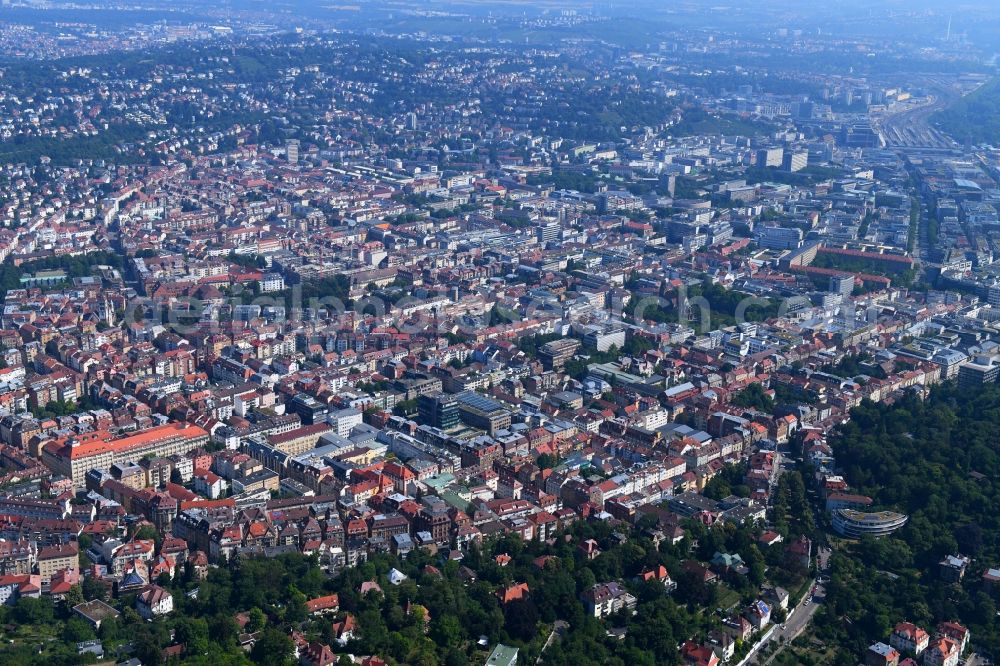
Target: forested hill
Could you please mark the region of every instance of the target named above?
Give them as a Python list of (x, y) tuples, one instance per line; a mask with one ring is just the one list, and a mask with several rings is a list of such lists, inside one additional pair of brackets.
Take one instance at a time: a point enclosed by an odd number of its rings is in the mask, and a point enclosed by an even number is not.
[[(853, 411), (852, 420), (831, 437), (834, 454), (852, 491), (873, 497), (878, 508), (894, 508), (911, 515), (907, 526), (892, 537), (878, 541), (869, 539), (837, 549), (832, 562), (832, 578), (817, 627), (817, 636), (829, 645), (838, 645), (835, 663), (854, 663), (872, 641), (885, 641), (896, 622), (911, 621), (931, 631), (939, 621), (956, 620), (970, 628), (976, 648), (1000, 654), (1000, 624), (996, 615), (1000, 591), (982, 585), (984, 569), (1000, 567), (1000, 390), (995, 385), (972, 392), (959, 392), (952, 384), (936, 388), (925, 402), (911, 396), (892, 405), (876, 405), (867, 401)], [(938, 562), (946, 555), (963, 554), (973, 559), (967, 575), (960, 584), (947, 583), (940, 576)]]
[(1000, 79), (994, 79), (972, 93), (960, 99), (949, 107), (935, 114), (931, 119), (944, 131), (950, 134), (956, 141), (963, 142), (967, 140), (973, 143), (1000, 143)]
[(987, 559), (993, 567), (1000, 562), (1000, 390), (997, 386), (965, 394), (950, 385), (935, 389), (926, 402), (913, 397), (888, 407), (865, 403), (854, 410), (852, 419), (833, 440), (834, 454), (848, 482), (855, 491), (872, 496), (879, 506), (896, 507), (911, 516), (900, 536), (914, 548), (915, 565), (926, 567), (959, 550), (970, 557)]

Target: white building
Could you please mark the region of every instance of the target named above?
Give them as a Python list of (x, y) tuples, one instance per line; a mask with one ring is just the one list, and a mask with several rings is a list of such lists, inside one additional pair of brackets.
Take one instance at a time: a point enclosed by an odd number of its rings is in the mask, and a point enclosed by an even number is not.
[(158, 586), (154, 585), (136, 597), (136, 608), (140, 615), (145, 619), (149, 620), (155, 617), (166, 615), (173, 611), (173, 599), (171, 594), (166, 590)]
[(757, 230), (757, 240), (759, 247), (778, 250), (799, 248), (802, 244), (803, 234), (801, 229), (775, 226), (767, 226)]
[(638, 599), (614, 582), (598, 584), (586, 590), (582, 596), (583, 602), (587, 607), (589, 614), (596, 618), (606, 617), (624, 609), (634, 610)]
[(277, 273), (268, 273), (263, 275), (259, 283), (261, 293), (270, 293), (280, 291), (285, 288), (285, 284), (283, 276)]
[(327, 422), (336, 429), (337, 435), (341, 437), (349, 437), (353, 428), (362, 424), (363, 420), (363, 414), (359, 409), (347, 408), (329, 414), (327, 418)]

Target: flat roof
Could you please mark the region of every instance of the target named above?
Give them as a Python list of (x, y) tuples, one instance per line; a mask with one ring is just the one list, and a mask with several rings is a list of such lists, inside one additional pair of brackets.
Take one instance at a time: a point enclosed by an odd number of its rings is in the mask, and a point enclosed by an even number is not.
[(99, 599), (79, 604), (73, 607), (73, 611), (95, 622), (100, 622), (108, 618), (118, 617), (120, 614), (117, 610)]
[(495, 648), (486, 662), (486, 666), (506, 665), (515, 663), (518, 655), (519, 648), (502, 644), (498, 644)]

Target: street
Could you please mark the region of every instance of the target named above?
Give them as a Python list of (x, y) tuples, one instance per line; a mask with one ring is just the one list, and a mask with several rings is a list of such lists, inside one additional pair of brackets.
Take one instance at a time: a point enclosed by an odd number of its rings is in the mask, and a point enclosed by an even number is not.
[(539, 654), (536, 664), (540, 664), (542, 660), (544, 653), (556, 639), (562, 636), (569, 627), (569, 624), (563, 620), (556, 620), (548, 637)]
[[(809, 625), (825, 595), (825, 588), (819, 581), (827, 571), (831, 554), (831, 550), (827, 548), (819, 548), (816, 553), (817, 567), (817, 577), (810, 582), (809, 589), (795, 608), (789, 609), (788, 618), (755, 647), (751, 654), (757, 653), (767, 644), (776, 640), (781, 647), (761, 662), (755, 662), (765, 666), (773, 660), (774, 656), (780, 653), (785, 645), (797, 638)], [(789, 456), (787, 451), (784, 455), (779, 449), (776, 462), (777, 472), (776, 478), (796, 465)]]
[(969, 657), (964, 661), (964, 666), (988, 666), (990, 663), (986, 658), (977, 654), (974, 652), (969, 655)]
[[(815, 593), (808, 592), (790, 614), (785, 623), (777, 628), (764, 643), (776, 641), (781, 645), (789, 643), (800, 635), (810, 623), (825, 593), (824, 587), (814, 579), (810, 586), (810, 590), (815, 590)], [(764, 661), (761, 666), (765, 666), (771, 662), (775, 656), (781, 652), (781, 647)]]

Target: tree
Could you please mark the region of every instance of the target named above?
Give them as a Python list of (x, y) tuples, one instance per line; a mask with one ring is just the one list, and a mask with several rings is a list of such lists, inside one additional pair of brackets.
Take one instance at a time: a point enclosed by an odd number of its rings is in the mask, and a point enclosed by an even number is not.
[(527, 642), (534, 638), (537, 633), (538, 611), (534, 603), (529, 599), (519, 599), (506, 604), (504, 608), (505, 630), (515, 639)]
[(469, 666), (469, 660), (466, 654), (456, 649), (453, 649), (448, 652), (444, 662), (445, 666)]
[(143, 627), (137, 632), (137, 636), (134, 642), (136, 656), (144, 666), (157, 666), (162, 663), (162, 646), (152, 632)]
[(83, 594), (82, 589), (80, 585), (75, 585), (70, 588), (65, 597), (65, 603), (66, 607), (71, 608), (86, 601)]
[(106, 600), (107, 596), (107, 588), (100, 582), (91, 576), (83, 577), (82, 588), (82, 592), (85, 600)]
[(259, 664), (267, 666), (281, 666), (290, 662), (294, 649), (294, 645), (289, 637), (281, 631), (271, 627), (264, 629), (252, 649), (250, 655), (253, 661)]
[(108, 618), (101, 622), (98, 634), (101, 639), (107, 641), (112, 641), (118, 639), (119, 635), (119, 622), (114, 618)]
[(406, 400), (397, 402), (393, 409), (394, 414), (401, 416), (406, 416), (416, 414), (417, 410), (417, 402), (416, 398), (411, 400)]
[(536, 462), (537, 466), (541, 469), (552, 469), (558, 462), (557, 458), (554, 454), (542, 453), (538, 458)]
[(63, 640), (68, 643), (77, 643), (93, 639), (95, 638), (95, 633), (91, 625), (80, 617), (71, 617), (65, 624), (63, 632)]
[[(855, 659), (865, 642), (876, 640), (901, 616), (923, 625), (952, 619), (968, 626), (986, 651), (1000, 650), (1000, 632), (996, 627), (994, 601), (979, 595), (978, 582), (971, 576), (958, 583), (949, 583), (936, 575), (938, 561), (949, 553), (978, 551), (978, 559), (996, 561), (1000, 554), (995, 512), (990, 508), (1000, 501), (1000, 488), (984, 479), (993, 479), (1000, 468), (1000, 445), (993, 434), (1000, 411), (1000, 389), (988, 385), (973, 391), (961, 391), (952, 382), (934, 387), (925, 402), (908, 395), (890, 405), (864, 401), (852, 411), (852, 419), (832, 433), (829, 440), (838, 463), (854, 492), (872, 497), (877, 508), (895, 509), (910, 516), (905, 527), (888, 538), (864, 538), (831, 558), (831, 578), (824, 607), (830, 609), (830, 620), (816, 623), (818, 636), (829, 644), (843, 645), (835, 663), (846, 663), (848, 656)], [(800, 480), (791, 479), (778, 487), (789, 513), (790, 530), (809, 528), (808, 520), (795, 520), (796, 505), (807, 501)], [(840, 617), (850, 617), (850, 623), (840, 621)]]
[(430, 634), (433, 640), (439, 645), (447, 647), (453, 647), (459, 645), (463, 634), (461, 623), (455, 615), (451, 614), (446, 614), (432, 620)]
[(35, 624), (46, 624), (51, 623), (54, 619), (54, 608), (50, 597), (35, 598), (29, 597), (23, 597), (18, 599), (14, 607), (14, 617), (19, 623), (28, 625)]
[(209, 650), (210, 642), (209, 628), (207, 621), (201, 618), (181, 617), (175, 621), (176, 641), (185, 645), (185, 654), (196, 655), (206, 654)]
[(734, 396), (731, 401), (735, 405), (744, 407), (757, 409), (769, 413), (773, 412), (774, 406), (774, 401), (765, 391), (762, 385), (756, 382), (751, 384)]
[(284, 617), (285, 621), (294, 623), (304, 621), (308, 616), (307, 599), (304, 594), (296, 590), (293, 592), (285, 610)]
[(239, 627), (234, 617), (229, 613), (221, 612), (208, 618), (209, 631), (214, 643), (234, 649), (239, 649), (238, 639), (240, 632)]
[(162, 536), (159, 530), (158, 530), (152, 525), (146, 524), (139, 528), (135, 533), (134, 538), (138, 540), (151, 540), (155, 542), (158, 548), (162, 540)]
[(266, 614), (258, 607), (254, 607), (248, 612), (249, 620), (246, 626), (247, 632), (257, 632), (264, 628), (267, 622)]
[(132, 626), (140, 625), (143, 623), (143, 619), (132, 605), (128, 605), (123, 610), (121, 616), (122, 624), (127, 627)]

